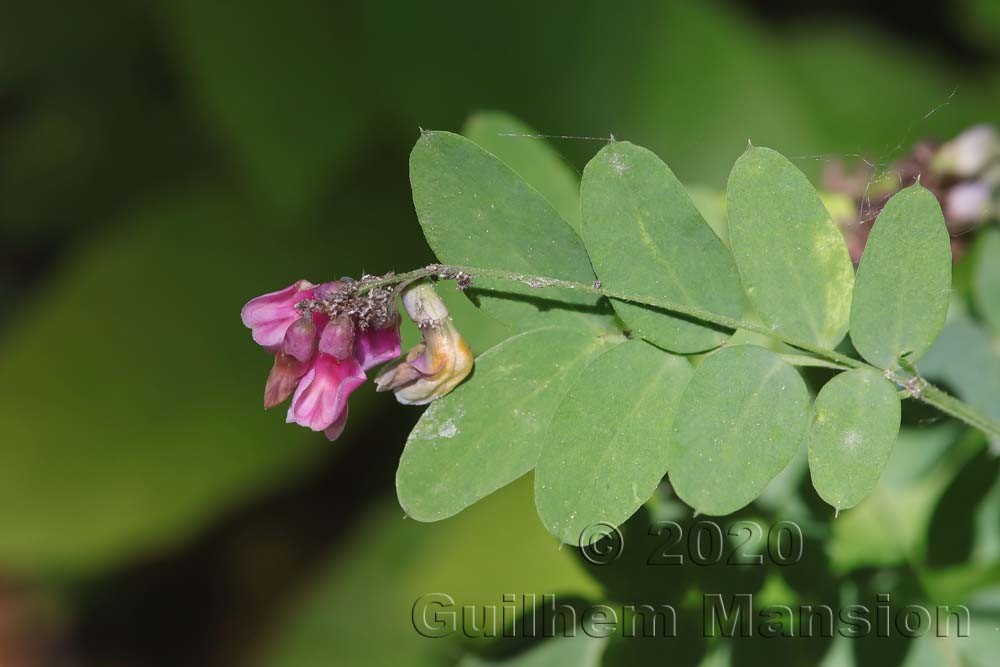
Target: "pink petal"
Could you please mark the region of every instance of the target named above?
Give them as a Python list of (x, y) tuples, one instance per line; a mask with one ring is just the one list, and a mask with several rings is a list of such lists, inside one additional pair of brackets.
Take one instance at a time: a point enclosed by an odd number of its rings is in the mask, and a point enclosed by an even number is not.
[(355, 355), (364, 371), (396, 358), (401, 354), (401, 340), (398, 321), (394, 326), (380, 329), (371, 328), (357, 334), (356, 340)]
[(268, 377), (265, 388), (264, 405), (265, 409), (269, 409), (285, 401), (294, 391), (301, 377), (307, 372), (309, 365), (279, 351), (276, 355), (272, 369)]
[(346, 404), (339, 418), (334, 421), (328, 428), (324, 430), (324, 434), (330, 442), (337, 440), (344, 430), (348, 416), (348, 407)]
[(361, 367), (354, 358), (339, 361), (326, 354), (318, 354), (310, 369), (299, 383), (289, 409), (286, 421), (290, 423), (296, 423), (316, 431), (324, 431), (338, 421), (346, 409), (347, 399), (350, 393), (364, 382), (366, 377)]
[(303, 279), (284, 289), (254, 298), (243, 307), (241, 317), (244, 325), (251, 329), (254, 341), (265, 347), (274, 348), (281, 344), (287, 329), (300, 317), (294, 306), (300, 301), (311, 297), (314, 285)]

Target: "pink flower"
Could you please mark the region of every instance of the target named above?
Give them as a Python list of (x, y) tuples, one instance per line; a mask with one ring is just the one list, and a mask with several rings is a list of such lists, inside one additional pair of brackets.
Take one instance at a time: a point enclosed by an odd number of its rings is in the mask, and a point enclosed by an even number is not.
[(296, 423), (315, 431), (325, 431), (332, 430), (335, 438), (342, 432), (347, 413), (347, 400), (349, 395), (367, 379), (357, 359), (349, 358), (341, 361), (327, 354), (318, 354), (312, 366), (300, 380), (287, 415), (287, 422)]
[(370, 328), (357, 335), (355, 342), (355, 355), (364, 370), (368, 370), (398, 357), (401, 353), (401, 338), (399, 328), (399, 322), (398, 317), (394, 324), (383, 328)]
[(300, 280), (284, 289), (254, 298), (243, 307), (241, 315), (244, 325), (251, 329), (253, 340), (264, 347), (273, 350), (283, 343), (287, 330), (302, 316), (295, 307), (301, 301), (312, 297), (316, 286), (305, 280)]
[(366, 370), (397, 357), (400, 353), (399, 315), (396, 309), (394, 292), (383, 293), (376, 299), (355, 292), (352, 281), (346, 279), (315, 285), (303, 279), (282, 290), (254, 298), (242, 308), (243, 323), (251, 329), (254, 340), (276, 356), (265, 387), (264, 406), (269, 409), (292, 397), (286, 420), (323, 433), (332, 441), (340, 436), (346, 424), (348, 396), (366, 380)]
[(948, 191), (945, 201), (944, 210), (945, 217), (952, 226), (951, 232), (960, 231), (962, 226), (970, 226), (987, 220), (992, 215), (993, 197), (992, 189), (988, 183), (981, 180), (959, 182)]

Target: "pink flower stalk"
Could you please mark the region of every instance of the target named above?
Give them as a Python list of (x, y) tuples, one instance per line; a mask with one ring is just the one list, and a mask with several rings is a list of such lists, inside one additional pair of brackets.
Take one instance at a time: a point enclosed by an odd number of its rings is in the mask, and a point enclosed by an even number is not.
[[(270, 408), (293, 396), (286, 420), (323, 433), (334, 441), (343, 432), (348, 413), (347, 399), (366, 379), (365, 371), (398, 356), (400, 352), (399, 318), (393, 297), (374, 318), (367, 309), (350, 309), (350, 282), (334, 281), (317, 286), (305, 280), (301, 280), (284, 289), (257, 297), (243, 306), (242, 321), (251, 330), (254, 341), (276, 356), (265, 387), (264, 406)], [(365, 313), (366, 319), (351, 313), (355, 310)]]

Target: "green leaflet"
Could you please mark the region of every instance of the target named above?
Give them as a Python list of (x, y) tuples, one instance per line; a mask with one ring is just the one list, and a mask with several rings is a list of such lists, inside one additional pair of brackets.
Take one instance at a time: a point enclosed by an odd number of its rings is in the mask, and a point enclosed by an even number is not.
[(667, 469), (667, 437), (677, 403), (692, 374), (690, 363), (685, 359), (662, 351), (640, 340), (632, 340), (609, 350), (594, 360), (578, 376), (556, 411), (544, 439), (545, 443), (535, 469), (535, 499), (539, 515), (548, 530), (566, 543), (577, 545), (584, 530), (600, 522), (620, 525), (652, 495)]
[(510, 114), (494, 111), (483, 111), (470, 116), (462, 130), (465, 136), (506, 163), (530, 185), (540, 192), (579, 236), (580, 233), (580, 188), (578, 175), (558, 152), (545, 140), (531, 135), (537, 135), (536, 131)]
[(547, 426), (563, 395), (582, 368), (612, 342), (608, 339), (596, 338), (585, 331), (560, 328), (546, 328), (516, 335), (479, 356), (473, 375), (453, 392), (430, 405), (410, 434), (398, 468), (396, 482), (400, 504), (410, 516), (420, 521), (436, 521), (453, 515), (531, 470), (535, 465)]
[(727, 190), (727, 205), (731, 246), (747, 296), (760, 318), (779, 333), (831, 349), (839, 343), (847, 331), (854, 275), (845, 243), (812, 185), (794, 165), (776, 151), (764, 148), (750, 148), (737, 161), (730, 175)]
[(771, 479), (784, 469), (804, 441), (809, 420), (809, 397), (803, 380), (795, 370), (774, 353), (751, 344), (724, 348), (706, 358), (697, 368), (680, 401), (669, 442), (668, 456), (670, 480), (680, 498), (699, 512), (712, 515), (724, 515), (740, 509), (755, 499)]
[[(696, 306), (728, 317), (739, 317), (743, 308), (743, 299), (736, 267), (727, 249), (703, 219), (687, 193), (666, 164), (650, 151), (627, 142), (614, 142), (603, 149), (587, 164), (582, 181), (582, 200), (584, 240), (595, 269), (605, 287), (629, 293), (639, 298), (665, 299), (685, 305)], [(642, 337), (662, 347), (681, 353), (699, 352), (719, 346), (729, 337), (727, 332), (655, 309), (627, 302), (613, 301), (614, 308), (626, 323)]]
[(995, 334), (1000, 334), (1000, 229), (993, 227), (982, 231), (977, 241), (975, 266), (972, 278), (972, 292), (976, 307), (982, 317), (991, 327)]
[(878, 373), (867, 369), (857, 369), (837, 375), (821, 389), (815, 401), (809, 439), (809, 466), (813, 485), (824, 500), (838, 510), (854, 507), (872, 492), (887, 462), (899, 430), (900, 420), (900, 401), (894, 386)]
[[(524, 273), (587, 283), (596, 279), (582, 241), (545, 198), (504, 163), (469, 140), (449, 132), (424, 132), (410, 155), (410, 175), (415, 209), (428, 242), (441, 262)], [(537, 289), (516, 282), (479, 279), (468, 292), (488, 313), (520, 330), (557, 325), (606, 329), (612, 321), (597, 295), (557, 289)]]
[(896, 368), (900, 357), (905, 355), (910, 363), (914, 362), (928, 350), (941, 331), (947, 314), (951, 288), (951, 253), (949, 237), (940, 207), (934, 195), (920, 185), (914, 185), (894, 195), (878, 216), (867, 242), (858, 271), (850, 320), (851, 340), (858, 352), (871, 363), (882, 368)]

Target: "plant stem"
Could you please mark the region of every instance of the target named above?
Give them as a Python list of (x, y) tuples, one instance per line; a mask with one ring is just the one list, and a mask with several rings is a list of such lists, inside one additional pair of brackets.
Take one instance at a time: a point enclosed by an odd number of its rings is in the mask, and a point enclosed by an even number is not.
[(548, 277), (477, 267), (457, 265), (432, 264), (425, 267), (404, 273), (364, 278), (358, 285), (359, 294), (384, 286), (406, 284), (425, 278), (459, 280), (464, 277), (502, 280), (521, 283), (533, 288), (553, 288), (583, 292), (675, 312), (728, 329), (739, 329), (767, 336), (827, 360), (817, 365), (846, 369), (864, 368), (878, 372), (908, 391), (908, 395), (935, 407), (941, 411), (995, 438), (1000, 438), (1000, 423), (918, 377), (902, 379), (893, 371), (888, 371), (851, 357), (783, 334), (765, 325), (725, 316), (697, 307), (658, 298), (640, 297), (602, 286), (598, 281), (591, 284)]

